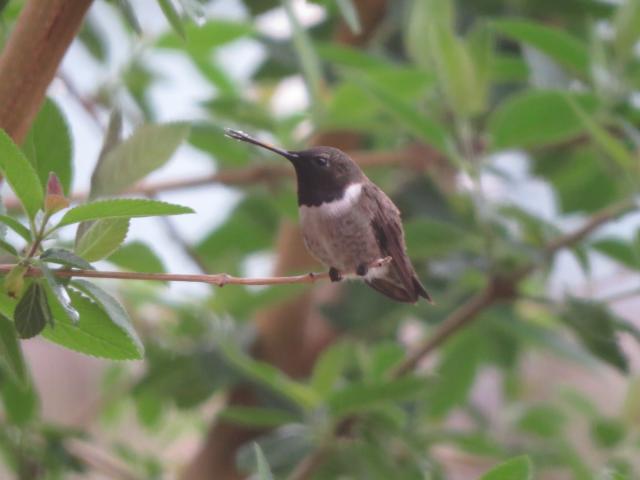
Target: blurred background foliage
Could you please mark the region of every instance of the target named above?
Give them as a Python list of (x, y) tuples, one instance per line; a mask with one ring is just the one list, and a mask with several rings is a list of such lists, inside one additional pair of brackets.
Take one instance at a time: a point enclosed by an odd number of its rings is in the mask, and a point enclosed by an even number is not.
[[(179, 475), (205, 439), (208, 422), (223, 422), (259, 435), (233, 453), (238, 471), (264, 478), (472, 479), (509, 458), (482, 479), (632, 479), (640, 477), (640, 383), (637, 375), (640, 334), (640, 217), (632, 207), (640, 176), (640, 2), (592, 0), (428, 0), (291, 2), (287, 1), (98, 0), (75, 42), (91, 64), (110, 69), (114, 43), (126, 46), (128, 57), (117, 70), (72, 99), (105, 129), (111, 112), (120, 111), (127, 126), (160, 121), (153, 91), (168, 80), (149, 56), (167, 53), (188, 62), (210, 93), (189, 119), (188, 145), (210, 159), (222, 184), (226, 181), (239, 199), (219, 224), (193, 243), (174, 234), (175, 243), (204, 271), (245, 275), (256, 262), (269, 269), (279, 252), (275, 239), (281, 222), (296, 222), (295, 187), (286, 172), (268, 156), (223, 137), (222, 128), (232, 127), (259, 134), (291, 149), (314, 142), (322, 133), (347, 132), (357, 140), (354, 157), (369, 166), (366, 173), (396, 200), (404, 218), (410, 255), (436, 304), (398, 305), (357, 283), (313, 286), (315, 321), (328, 323), (336, 336), (308, 374), (291, 377), (249, 355), (259, 343), (256, 313), (307, 293), (307, 286), (226, 287), (185, 299), (158, 283), (108, 283), (127, 309), (146, 350), (144, 361), (99, 364), (100, 391), (83, 422), (69, 427), (42, 413), (51, 388), (15, 378), (15, 368), (0, 362), (0, 446), (6, 469), (18, 478), (171, 478)], [(482, 310), (470, 325), (456, 333), (410, 375), (392, 379), (390, 373), (409, 349), (494, 278), (503, 278), (528, 265), (535, 269), (506, 301)], [(106, 260), (113, 266), (130, 271), (164, 271), (162, 247), (151, 240), (128, 242)], [(622, 201), (630, 206), (596, 234), (569, 244), (564, 252), (548, 251), (550, 243)], [(3, 42), (8, 38), (24, 2), (0, 1)], [(159, 168), (166, 160), (156, 138), (142, 143), (134, 158), (155, 157)], [(252, 405), (224, 404), (228, 392), (239, 385), (252, 389)], [(325, 452), (306, 477), (295, 468), (314, 451)], [(113, 174), (123, 182), (116, 194), (148, 173), (132, 170)], [(72, 91), (84, 73), (67, 69), (61, 81)], [(108, 11), (117, 28), (104, 28), (97, 11)], [(144, 30), (147, 15), (163, 24), (152, 32)], [(211, 471), (187, 478), (236, 478)], [(240, 81), (236, 68), (245, 60), (251, 73)], [(367, 43), (343, 40), (366, 30)], [(371, 20), (366, 10), (379, 8), (384, 5), (380, 19)], [(197, 212), (218, 207), (204, 202), (193, 205)], [(72, 174), (58, 172), (68, 190)], [(250, 61), (253, 47), (261, 52), (259, 61)], [(264, 26), (275, 15), (286, 21)]]

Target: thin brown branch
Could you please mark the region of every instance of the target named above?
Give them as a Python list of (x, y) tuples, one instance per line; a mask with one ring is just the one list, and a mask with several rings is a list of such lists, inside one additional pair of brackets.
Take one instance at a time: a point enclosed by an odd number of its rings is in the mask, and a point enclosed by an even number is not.
[[(213, 274), (187, 274), (165, 273), (151, 273), (89, 270), (74, 269), (64, 270), (51, 271), (59, 278), (95, 278), (128, 280), (165, 281), (196, 283), (204, 283), (222, 287), (226, 285), (266, 285), (312, 283), (318, 280), (329, 279), (328, 272), (312, 273), (290, 276), (260, 277), (252, 278), (231, 276), (225, 273)], [(28, 277), (42, 277), (42, 271), (36, 267), (30, 267), (24, 275)], [(12, 264), (0, 264), (0, 274), (7, 273), (16, 265)]]
[[(236, 277), (225, 273), (211, 274), (192, 274), (156, 273), (85, 270), (81, 269), (63, 269), (51, 271), (59, 278), (95, 278), (110, 279), (133, 280), (186, 282), (195, 283), (204, 283), (222, 287), (228, 285), (252, 285), (257, 286), (313, 283), (319, 280), (325, 280), (330, 278), (328, 272), (311, 273), (289, 276), (257, 277), (252, 278), (246, 277)], [(36, 267), (30, 267), (24, 275), (28, 277), (42, 277), (42, 270)], [(386, 257), (370, 263), (369, 268), (377, 268), (390, 262), (392, 257)], [(0, 264), (0, 273), (9, 273), (16, 265), (14, 264)], [(341, 272), (343, 276), (355, 276), (356, 272)]]

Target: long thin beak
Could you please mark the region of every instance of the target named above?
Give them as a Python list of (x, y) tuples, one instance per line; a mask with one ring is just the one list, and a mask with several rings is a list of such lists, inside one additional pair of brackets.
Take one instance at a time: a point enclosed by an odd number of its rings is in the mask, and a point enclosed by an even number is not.
[(265, 142), (260, 141), (250, 136), (244, 132), (227, 128), (225, 131), (225, 135), (230, 138), (259, 146), (266, 149), (270, 150), (292, 161), (298, 158), (297, 154), (277, 147)]

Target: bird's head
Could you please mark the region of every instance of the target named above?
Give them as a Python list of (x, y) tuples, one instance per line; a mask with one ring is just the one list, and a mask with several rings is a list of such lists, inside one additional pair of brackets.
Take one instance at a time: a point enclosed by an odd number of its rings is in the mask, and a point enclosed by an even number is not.
[(310, 205), (315, 205), (341, 198), (345, 190), (350, 184), (362, 181), (364, 177), (362, 170), (346, 153), (334, 147), (320, 146), (298, 151), (288, 151), (256, 139), (243, 132), (227, 129), (224, 133), (231, 138), (253, 144), (272, 151), (288, 159), (295, 168), (298, 186), (298, 194), (299, 204)]

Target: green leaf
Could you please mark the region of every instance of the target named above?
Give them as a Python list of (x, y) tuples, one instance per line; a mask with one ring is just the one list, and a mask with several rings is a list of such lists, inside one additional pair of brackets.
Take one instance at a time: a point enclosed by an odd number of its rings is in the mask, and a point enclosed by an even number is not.
[(543, 25), (532, 21), (517, 20), (495, 20), (490, 24), (500, 33), (535, 48), (578, 75), (585, 79), (590, 77), (590, 55), (587, 47), (579, 40), (565, 31)]
[(0, 222), (6, 225), (28, 242), (32, 241), (31, 240), (31, 234), (30, 230), (17, 220), (7, 215), (0, 214)]
[(567, 94), (566, 99), (585, 129), (593, 139), (595, 144), (621, 167), (627, 169), (637, 164), (637, 161), (624, 144), (596, 122), (592, 118), (588, 113), (570, 97)]
[(252, 34), (254, 30), (250, 23), (237, 22), (215, 19), (210, 19), (204, 26), (190, 25), (186, 25), (186, 36), (190, 39), (186, 43), (174, 33), (169, 33), (164, 35), (158, 39), (157, 46), (163, 48), (169, 48), (183, 50), (186, 48), (190, 55), (196, 59), (205, 58), (210, 55), (213, 49), (233, 41), (247, 35)]
[(315, 364), (310, 382), (311, 387), (321, 396), (324, 397), (331, 391), (339, 379), (346, 365), (350, 349), (353, 347), (346, 342), (338, 342), (333, 344), (325, 350)]
[(79, 314), (71, 304), (71, 300), (66, 289), (55, 277), (47, 265), (43, 263), (39, 265), (46, 281), (44, 286), (50, 306), (57, 304), (59, 308), (58, 311), (65, 316), (65, 320), (73, 325), (77, 325), (79, 318)]
[(591, 437), (600, 448), (613, 448), (619, 445), (625, 438), (628, 432), (624, 423), (617, 419), (613, 418), (597, 418), (591, 424)]
[(479, 361), (481, 357), (478, 338), (474, 335), (467, 334), (456, 339), (442, 355), (437, 368), (437, 382), (429, 387), (428, 402), (428, 407), (431, 414), (436, 417), (442, 417), (453, 408), (466, 400), (474, 382)]
[(609, 257), (627, 267), (636, 270), (640, 270), (640, 240), (634, 243), (622, 240), (622, 239), (610, 237), (599, 240), (592, 243), (591, 247), (597, 251)]
[(528, 456), (520, 456), (506, 461), (494, 467), (482, 476), (479, 480), (532, 480), (532, 469), (531, 462)]
[[(574, 110), (567, 102), (565, 93), (557, 91), (533, 90), (527, 90), (521, 93), (513, 95), (505, 101), (494, 111), (489, 120), (488, 130), (492, 138), (493, 147), (499, 149), (514, 147), (526, 148), (538, 147), (571, 139), (585, 130), (584, 125)], [(582, 109), (593, 114), (597, 107), (597, 99), (591, 94), (573, 94), (571, 97)]]
[(299, 421), (298, 417), (290, 412), (284, 410), (269, 408), (253, 407), (230, 406), (223, 409), (219, 414), (219, 418), (223, 419), (229, 422), (244, 426), (266, 428), (274, 428), (282, 425)]
[(158, 273), (165, 272), (165, 268), (162, 261), (150, 247), (141, 242), (136, 241), (125, 244), (107, 258), (108, 261), (122, 268), (133, 271), (148, 273)]
[(16, 248), (7, 242), (3, 240), (0, 240), (0, 249), (4, 250), (6, 252), (15, 257), (19, 257), (20, 256)]
[(312, 389), (301, 383), (292, 380), (279, 370), (269, 364), (252, 359), (239, 349), (229, 338), (219, 340), (218, 347), (228, 361), (242, 373), (252, 379), (268, 387), (282, 396), (291, 400), (296, 404), (306, 409), (314, 408), (318, 404), (319, 400), (316, 394)]
[(273, 480), (274, 478), (267, 461), (262, 450), (258, 444), (254, 442), (254, 450), (256, 458), (258, 473), (258, 480)]
[(79, 222), (107, 218), (127, 218), (172, 215), (195, 213), (191, 208), (159, 201), (140, 199), (112, 199), (96, 201), (77, 206), (66, 212), (57, 227), (59, 227)]
[(424, 394), (427, 390), (426, 382), (424, 378), (409, 376), (392, 380), (385, 379), (375, 383), (352, 383), (333, 393), (329, 396), (327, 402), (334, 416), (341, 417), (356, 412), (378, 407), (387, 403), (405, 401)]
[(4, 360), (4, 363), (8, 366), (11, 373), (20, 384), (26, 385), (28, 381), (28, 375), (22, 352), (17, 336), (16, 329), (13, 322), (3, 315), (0, 314), (0, 361)]
[(29, 217), (33, 219), (38, 210), (42, 209), (43, 203), (43, 188), (39, 178), (35, 170), (29, 161), (6, 133), (3, 129), (0, 133), (0, 167), (15, 194), (22, 204)]
[(93, 283), (83, 280), (78, 279), (73, 281), (73, 286), (77, 288), (87, 295), (100, 306), (112, 322), (128, 336), (135, 347), (138, 356), (134, 358), (143, 358), (144, 354), (144, 348), (142, 342), (132, 326), (131, 321), (126, 311), (120, 303), (113, 297), (105, 291)]
[(372, 82), (360, 77), (351, 79), (356, 83), (360, 85), (362, 89), (388, 113), (395, 118), (397, 122), (414, 135), (443, 153), (448, 152), (448, 136), (446, 130), (438, 123), (416, 109), (416, 106), (405, 101), (398, 97), (398, 95)]
[(547, 404), (535, 405), (527, 409), (519, 420), (518, 423), (519, 428), (526, 432), (534, 434), (544, 438), (556, 438), (562, 435), (562, 431), (567, 422), (567, 416), (559, 409)]
[(83, 233), (76, 242), (74, 249), (77, 255), (91, 262), (99, 260), (109, 256), (123, 243), (126, 238), (128, 232), (130, 220), (127, 218), (113, 218), (111, 219), (104, 219), (93, 222)]
[(92, 265), (82, 258), (67, 250), (60, 248), (51, 248), (42, 253), (39, 258), (45, 262), (59, 264), (69, 267), (73, 267), (78, 269), (91, 270), (95, 269)]
[(184, 28), (181, 17), (180, 16), (171, 0), (158, 0), (159, 5), (163, 11), (164, 15), (169, 22), (174, 32), (179, 35), (182, 39), (186, 39), (186, 34)]
[(65, 194), (69, 194), (72, 180), (72, 143), (68, 125), (62, 112), (55, 102), (47, 98), (43, 104), (23, 144), (23, 150), (39, 176), (42, 187), (45, 190), (50, 171), (56, 173), (63, 187)]
[(47, 327), (41, 335), (49, 340), (72, 350), (92, 356), (117, 360), (129, 360), (142, 358), (141, 349), (136, 341), (132, 339), (127, 328), (123, 328), (112, 320), (101, 306), (73, 290), (69, 290), (73, 307), (80, 313), (80, 320), (77, 327), (57, 316), (55, 328)]
[(640, 36), (640, 3), (636, 0), (629, 0), (622, 3), (616, 11), (613, 23), (615, 31), (614, 47), (616, 55), (621, 62), (628, 61), (629, 57), (633, 55), (633, 50)]
[(553, 186), (563, 212), (594, 212), (624, 197), (624, 185), (611, 174), (611, 170), (607, 163), (602, 161), (602, 156), (592, 145), (580, 148), (574, 148), (569, 151), (565, 149), (540, 154), (533, 165), (535, 174), (548, 179)]
[(323, 110), (322, 97), (322, 88), (324, 81), (322, 67), (314, 47), (307, 29), (302, 26), (292, 5), (291, 0), (280, 0), (285, 12), (292, 30), (292, 43), (304, 78), (311, 102), (311, 109), (313, 117), (317, 120), (321, 119), (321, 114)]
[(51, 312), (43, 286), (38, 282), (34, 280), (29, 286), (24, 294), (16, 306), (13, 316), (16, 330), (19, 336), (24, 339), (31, 338), (39, 334), (53, 318)]
[(169, 123), (156, 125), (144, 125), (139, 128), (127, 139), (108, 150), (100, 160), (92, 176), (91, 183), (91, 198), (120, 194), (129, 187), (163, 165), (172, 157), (176, 150), (189, 134), (189, 126), (184, 123)]
[(37, 414), (39, 397), (33, 386), (29, 384), (25, 385), (13, 380), (11, 376), (4, 377), (0, 375), (0, 379), (2, 384), (0, 391), (4, 405), (4, 416), (6, 423), (20, 426), (24, 426), (31, 422)]
[(586, 348), (595, 356), (624, 372), (628, 372), (628, 361), (618, 343), (616, 331), (617, 319), (610, 310), (603, 305), (596, 303), (573, 298), (568, 301), (565, 310), (560, 318), (567, 325), (571, 328)]
[(453, 111), (462, 116), (470, 116), (483, 110), (486, 92), (479, 90), (480, 85), (476, 76), (475, 66), (463, 41), (455, 35), (452, 26), (441, 23), (434, 23), (429, 30), (429, 49), (433, 58), (440, 85)]
[(434, 25), (440, 25), (451, 28), (454, 22), (454, 10), (451, 0), (413, 0), (408, 18), (408, 24), (405, 31), (405, 41), (409, 55), (413, 58), (416, 63), (426, 69), (433, 69), (432, 58), (430, 47), (430, 41), (431, 31)]
[(359, 16), (357, 10), (354, 5), (352, 0), (336, 0), (336, 3), (345, 22), (349, 27), (351, 31), (355, 34), (360, 34), (361, 30), (361, 25)]

